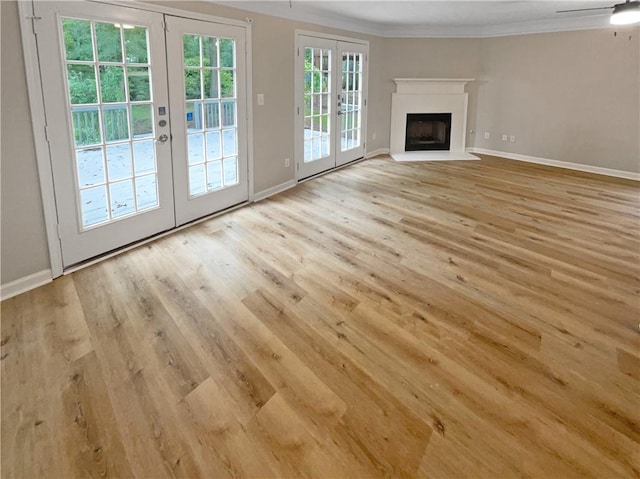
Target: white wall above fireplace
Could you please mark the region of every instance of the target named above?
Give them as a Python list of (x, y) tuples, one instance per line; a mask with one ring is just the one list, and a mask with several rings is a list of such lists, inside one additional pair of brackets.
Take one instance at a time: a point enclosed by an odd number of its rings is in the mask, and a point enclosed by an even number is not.
[(464, 92), (465, 85), (474, 79), (413, 78), (395, 78), (396, 92), (392, 94), (390, 145), (391, 154), (405, 152), (406, 119), (408, 113), (452, 113), (450, 152), (465, 152), (465, 146), (467, 115), (468, 94)]

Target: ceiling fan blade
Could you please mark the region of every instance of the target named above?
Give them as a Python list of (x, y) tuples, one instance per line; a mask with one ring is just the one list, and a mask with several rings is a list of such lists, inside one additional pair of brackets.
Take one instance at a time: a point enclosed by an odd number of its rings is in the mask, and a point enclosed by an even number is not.
[(613, 9), (614, 7), (612, 6), (610, 7), (602, 7), (590, 8), (574, 9), (557, 11), (554, 13), (563, 13), (576, 12), (585, 11), (604, 10)]

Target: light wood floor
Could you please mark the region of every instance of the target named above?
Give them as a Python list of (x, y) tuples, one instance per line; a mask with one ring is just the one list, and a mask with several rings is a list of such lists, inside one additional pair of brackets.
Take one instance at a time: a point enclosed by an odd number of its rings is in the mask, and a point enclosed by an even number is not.
[(57, 280), (51, 284), (2, 303), (2, 478), (145, 477), (291, 477), (568, 478), (572, 477), (631, 478), (640, 476), (640, 188), (638, 183), (491, 158), (474, 162), (396, 163), (385, 157), (364, 162), (303, 184), (283, 194), (220, 217)]

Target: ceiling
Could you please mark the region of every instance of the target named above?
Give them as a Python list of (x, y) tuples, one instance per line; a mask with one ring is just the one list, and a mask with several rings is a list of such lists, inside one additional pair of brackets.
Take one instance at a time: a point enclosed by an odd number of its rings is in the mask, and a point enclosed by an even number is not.
[(439, 0), (387, 0), (383, 1), (373, 0), (228, 0), (224, 1), (210, 0), (217, 3), (246, 10), (364, 33), (392, 37), (486, 37), (529, 33), (609, 27), (609, 16), (612, 10), (602, 10), (556, 14), (556, 10), (604, 7), (610, 7), (625, 0), (566, 0), (562, 1), (548, 0), (521, 1), (499, 0), (488, 1), (480, 0)]

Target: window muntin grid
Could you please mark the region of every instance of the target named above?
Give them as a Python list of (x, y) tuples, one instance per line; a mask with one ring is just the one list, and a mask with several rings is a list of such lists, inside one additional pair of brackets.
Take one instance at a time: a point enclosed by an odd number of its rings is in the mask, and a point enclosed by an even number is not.
[(191, 34), (184, 34), (183, 38), (187, 147), (189, 190), (190, 197), (196, 196), (239, 184), (238, 165), (237, 85), (236, 47), (234, 39)]
[(157, 183), (157, 165), (155, 147), (148, 28), (140, 26), (115, 24), (83, 19), (64, 17), (61, 21), (64, 42), (66, 85), (72, 124), (80, 223), (83, 230), (136, 214), (159, 206)]
[(330, 156), (331, 152), (330, 134), (331, 122), (331, 105), (330, 101), (331, 95), (331, 49), (305, 47), (304, 81), (305, 85), (304, 96), (304, 163), (309, 162)]
[(341, 108), (342, 112), (341, 125), (341, 151), (346, 151), (360, 146), (361, 142), (362, 89), (362, 80), (363, 54), (356, 52), (343, 52), (342, 57), (342, 85)]

